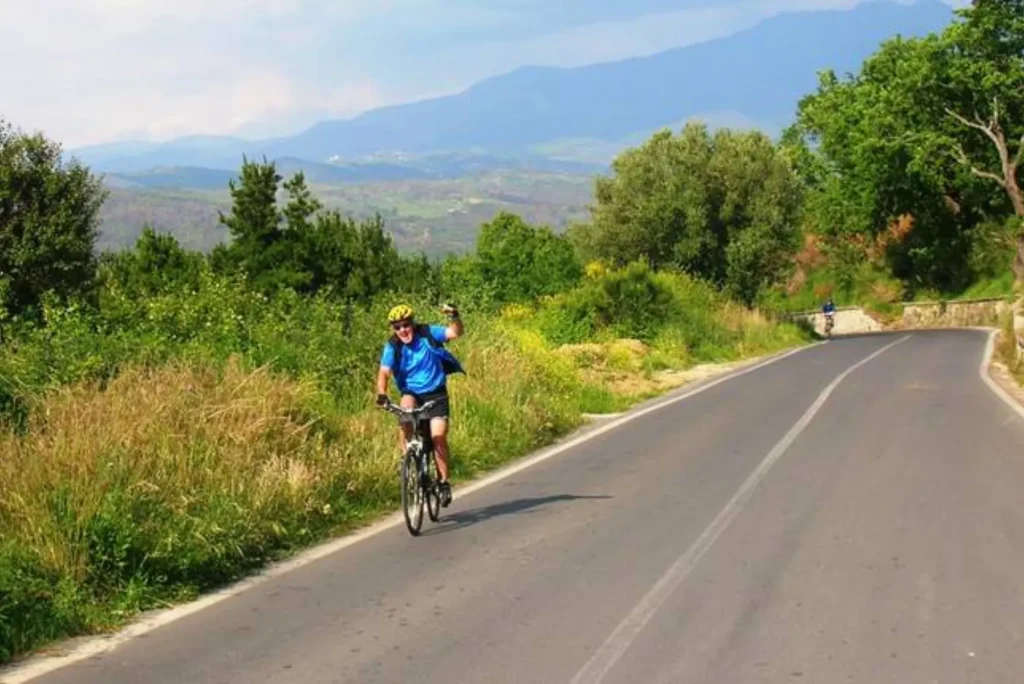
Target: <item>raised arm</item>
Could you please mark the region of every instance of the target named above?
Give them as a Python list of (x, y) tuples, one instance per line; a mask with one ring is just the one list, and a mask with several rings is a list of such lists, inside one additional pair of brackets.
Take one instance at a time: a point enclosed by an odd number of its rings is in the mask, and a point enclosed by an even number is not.
[(452, 340), (461, 336), (465, 330), (457, 308), (451, 304), (447, 304), (442, 308), (442, 312), (445, 313), (449, 320), (449, 324), (446, 329), (446, 340)]

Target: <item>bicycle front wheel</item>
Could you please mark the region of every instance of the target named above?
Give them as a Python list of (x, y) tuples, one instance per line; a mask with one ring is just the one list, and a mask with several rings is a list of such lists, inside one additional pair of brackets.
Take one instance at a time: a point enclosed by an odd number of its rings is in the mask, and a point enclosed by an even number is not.
[(439, 521), (441, 504), (440, 500), (439, 483), (440, 479), (436, 463), (434, 454), (425, 454), (425, 459), (424, 475), (422, 479), (425, 492), (426, 506), (429, 517), (432, 522)]
[(406, 454), (403, 460), (401, 478), (401, 495), (404, 518), (409, 532), (414, 536), (418, 536), (422, 527), (424, 507), (424, 498), (420, 480), (419, 463), (415, 453), (411, 451)]

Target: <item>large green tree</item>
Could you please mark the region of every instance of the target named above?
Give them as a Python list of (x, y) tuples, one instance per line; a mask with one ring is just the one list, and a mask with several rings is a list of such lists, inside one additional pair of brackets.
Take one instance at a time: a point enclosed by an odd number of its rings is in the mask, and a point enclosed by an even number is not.
[(657, 133), (641, 147), (626, 151), (613, 161), (613, 176), (596, 180), (593, 224), (587, 231), (574, 230), (574, 240), (586, 242), (584, 251), (620, 266), (640, 259), (655, 267), (677, 268), (729, 289), (732, 294), (750, 303), (762, 288), (773, 283), (784, 272), (787, 260), (797, 244), (801, 196), (800, 184), (788, 158), (763, 133), (720, 130), (712, 135), (704, 124), (690, 123), (676, 136), (667, 130)]
[(305, 242), (306, 265), (313, 274), (313, 289), (329, 287), (337, 294), (354, 299), (367, 298), (378, 292), (399, 287), (419, 278), (422, 274), (406, 274), (406, 261), (398, 254), (391, 236), (385, 229), (383, 220), (379, 215), (358, 222), (350, 217), (344, 217), (334, 210), (319, 214)]
[[(912, 285), (945, 288), (963, 286), (975, 275), (970, 269), (971, 250), (978, 240), (975, 228), (983, 220), (1024, 214), (1019, 187), (1019, 166), (1024, 150), (1024, 2), (991, 0), (960, 11), (960, 18), (940, 34), (912, 40), (897, 38), (883, 44), (855, 75), (840, 80), (831, 70), (821, 75), (818, 91), (800, 102), (798, 122), (785, 138), (812, 190), (809, 206), (816, 227), (838, 248), (845, 248), (853, 238), (875, 245), (902, 217), (913, 216), (913, 229), (893, 240), (882, 240), (892, 272)], [(1024, 241), (1018, 237), (1017, 274), (1022, 276)]]
[(966, 20), (955, 24), (947, 30), (949, 91), (953, 101), (945, 112), (962, 126), (953, 143), (953, 156), (976, 177), (993, 183), (1005, 193), (1018, 223), (1013, 267), (1018, 281), (1024, 281), (1024, 196), (1022, 192), (1020, 172), (1024, 157), (1024, 0), (979, 0), (963, 14)]
[(576, 256), (571, 243), (563, 236), (554, 234), (550, 228), (532, 226), (517, 215), (501, 212), (481, 227), (476, 249), (477, 263), (483, 282), (491, 283), (496, 299), (503, 302), (523, 302), (566, 290), (578, 282), (582, 276), (582, 267)]
[(221, 221), (230, 229), (233, 240), (229, 245), (219, 247), (210, 257), (217, 270), (244, 272), (255, 289), (270, 292), (286, 287), (308, 294), (328, 288), (338, 297), (364, 300), (376, 293), (394, 287), (405, 266), (379, 215), (359, 222), (334, 210), (326, 210), (306, 184), (304, 174), (300, 171), (282, 184), (288, 201), (279, 209), (277, 197), (282, 181), (274, 162), (244, 162), (239, 180), (230, 184), (233, 204), (230, 215), (221, 214)]
[(218, 269), (243, 271), (254, 289), (269, 292), (285, 287), (301, 290), (309, 287), (310, 274), (302, 268), (297, 247), (308, 227), (309, 219), (319, 206), (305, 188), (304, 179), (299, 175), (288, 182), (286, 186), (291, 200), (284, 213), (278, 208), (277, 197), (279, 185), (282, 180), (273, 161), (252, 162), (244, 160), (238, 181), (230, 180), (229, 187), (233, 202), (230, 214), (220, 214), (220, 222), (228, 227), (232, 240), (231, 245), (217, 249), (212, 256), (213, 262)]
[(61, 146), (40, 134), (28, 135), (15, 130), (0, 119), (0, 309), (8, 313), (20, 313), (35, 307), (47, 291), (64, 296), (80, 293), (90, 287), (94, 280), (96, 261), (93, 250), (97, 235), (98, 212), (106, 196), (100, 180), (92, 175), (88, 169), (75, 161), (64, 162)]

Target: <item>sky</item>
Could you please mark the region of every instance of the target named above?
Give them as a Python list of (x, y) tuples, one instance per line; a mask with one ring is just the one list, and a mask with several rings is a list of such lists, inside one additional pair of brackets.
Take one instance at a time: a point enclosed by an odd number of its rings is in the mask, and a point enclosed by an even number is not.
[(784, 11), (852, 7), (861, 0), (0, 0), (0, 117), (24, 131), (40, 131), (68, 148), (120, 140), (165, 140), (185, 135), (211, 134), (261, 138), (297, 133), (319, 120), (350, 117), (376, 107), (457, 92), (482, 79), (526, 65), (572, 66), (637, 56), (724, 36)]

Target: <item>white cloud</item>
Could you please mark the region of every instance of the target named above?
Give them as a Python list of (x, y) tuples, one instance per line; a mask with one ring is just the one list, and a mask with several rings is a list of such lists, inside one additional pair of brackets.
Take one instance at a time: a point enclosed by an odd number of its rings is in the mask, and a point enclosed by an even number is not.
[(170, 1), (152, 0), (85, 0), (74, 4), (92, 13), (96, 19), (116, 24), (128, 24), (145, 27), (159, 21), (172, 20), (196, 21), (213, 20), (237, 17), (247, 13), (255, 13), (272, 16), (281, 16), (297, 12), (301, 6), (300, 0), (174, 0)]
[[(295, 111), (315, 111), (327, 116), (351, 115), (384, 102), (371, 79), (351, 69), (297, 69), (290, 57), (317, 45), (327, 27), (300, 15), (301, 0), (38, 0), (34, 3), (17, 1), (0, 5), (0, 62), (18, 66), (0, 71), (0, 116), (27, 130), (41, 130), (69, 147), (134, 135), (158, 140), (190, 133), (232, 133), (244, 127), (250, 133), (257, 130), (272, 134), (274, 120), (287, 120)], [(244, 32), (261, 22), (259, 39)], [(350, 4), (348, 18), (354, 17), (359, 3)]]
[[(720, 5), (649, 15), (626, 21), (604, 21), (521, 40), (474, 42), (472, 26), (497, 24), (509, 7), (450, 0), (0, 0), (0, 116), (23, 128), (42, 131), (69, 147), (136, 136), (159, 140), (193, 132), (268, 136), (294, 132), (319, 118), (349, 116), (377, 106), (461, 89), (482, 78), (526, 64), (575, 65), (635, 56), (731, 33), (771, 14), (790, 9), (853, 6), (858, 0), (720, 0)], [(432, 36), (455, 27), (464, 34), (461, 40), (431, 42)]]

